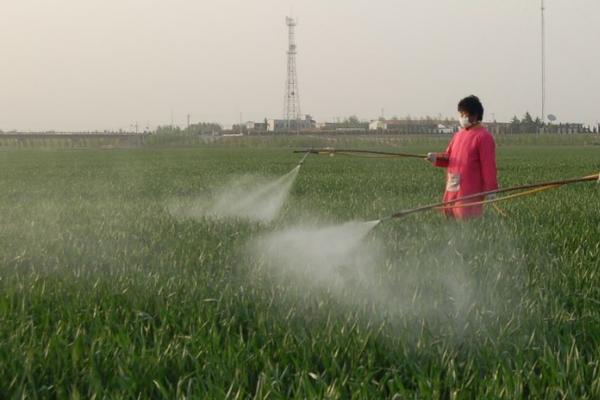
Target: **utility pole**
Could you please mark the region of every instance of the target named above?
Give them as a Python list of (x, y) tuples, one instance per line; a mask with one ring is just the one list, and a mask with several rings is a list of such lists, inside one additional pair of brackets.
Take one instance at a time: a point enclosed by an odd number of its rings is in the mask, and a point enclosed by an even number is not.
[(544, 15), (545, 11), (545, 7), (544, 0), (541, 0), (541, 115), (541, 121), (543, 125), (546, 119), (545, 110), (546, 83), (546, 79), (545, 50), (545, 17)]

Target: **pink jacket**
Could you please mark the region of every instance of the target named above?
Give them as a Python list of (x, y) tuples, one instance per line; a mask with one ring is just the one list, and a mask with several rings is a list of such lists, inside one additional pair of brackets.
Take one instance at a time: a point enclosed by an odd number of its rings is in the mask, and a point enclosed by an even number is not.
[[(495, 143), (491, 134), (481, 124), (468, 129), (462, 129), (454, 135), (449, 144), (445, 153), (437, 153), (435, 165), (447, 168), (447, 180), (444, 201), (452, 200), (461, 197), (498, 188), (495, 152)], [(479, 217), (482, 213), (482, 205), (468, 207), (448, 208), (443, 211), (447, 216), (462, 219), (473, 217)], [(483, 200), (482, 197), (464, 202), (457, 202), (456, 205)]]

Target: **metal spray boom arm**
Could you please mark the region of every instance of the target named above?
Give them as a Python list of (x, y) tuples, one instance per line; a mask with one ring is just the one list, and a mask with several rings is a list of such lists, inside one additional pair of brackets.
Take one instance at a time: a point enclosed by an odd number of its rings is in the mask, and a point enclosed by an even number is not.
[(349, 149), (319, 148), (321, 149), (317, 149), (297, 150), (293, 153), (303, 153), (308, 152), (311, 154), (327, 154), (332, 155), (336, 154), (350, 156), (359, 156), (364, 155), (368, 158), (396, 158), (400, 157), (426, 159), (427, 156), (422, 154), (405, 153), (387, 152), (367, 150)]
[[(600, 181), (600, 173), (583, 177), (560, 180), (531, 184), (522, 185), (482, 192), (471, 195), (461, 197), (456, 199), (405, 210), (400, 211), (382, 219), (383, 220), (387, 220), (396, 218), (400, 218), (415, 213), (427, 211), (434, 209), (442, 208), (446, 206), (454, 205), (458, 202), (480, 198), (488, 195), (511, 192), (530, 189), (537, 189), (522, 193), (523, 195), (536, 193), (538, 191), (558, 187), (564, 185), (589, 181)], [(476, 203), (469, 203), (464, 205), (466, 207), (476, 204), (481, 204), (481, 202)], [(485, 201), (490, 202), (504, 199), (499, 197), (499, 199)], [(462, 205), (453, 207), (461, 207)], [(505, 198), (507, 199), (511, 196)]]

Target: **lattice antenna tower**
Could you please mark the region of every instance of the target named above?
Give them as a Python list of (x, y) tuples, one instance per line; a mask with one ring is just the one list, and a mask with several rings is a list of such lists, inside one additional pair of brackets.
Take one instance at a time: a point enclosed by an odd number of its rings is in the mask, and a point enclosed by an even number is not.
[(295, 28), (297, 24), (296, 20), (290, 17), (286, 17), (286, 23), (288, 27), (289, 46), (287, 54), (287, 70), (286, 93), (284, 100), (284, 118), (286, 122), (286, 127), (289, 132), (292, 125), (290, 121), (296, 121), (295, 126), (299, 130), (301, 113), (296, 64), (296, 55), (297, 53), (295, 41)]

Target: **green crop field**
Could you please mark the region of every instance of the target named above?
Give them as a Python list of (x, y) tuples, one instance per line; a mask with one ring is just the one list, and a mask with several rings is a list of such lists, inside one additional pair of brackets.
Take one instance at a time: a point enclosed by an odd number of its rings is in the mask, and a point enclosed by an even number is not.
[[(382, 223), (364, 238), (358, 265), (332, 265), (326, 276), (311, 268), (280, 269), (249, 248), (255, 239), (299, 226), (374, 220), (400, 210), (439, 201), (444, 187), (444, 172), (421, 160), (310, 156), (301, 169), (278, 216), (267, 224), (237, 218), (181, 217), (168, 212), (173, 199), (198, 199), (247, 174), (275, 179), (291, 170), (302, 156), (291, 151), (312, 143), (413, 152), (442, 151), (447, 139), (374, 140), (350, 138), (338, 141), (298, 137), (224, 142), (180, 144), (156, 141), (137, 148), (75, 148), (65, 144), (14, 146), (7, 142), (0, 146), (0, 398), (460, 398), (600, 398), (600, 184), (576, 184), (499, 204), (503, 215), (489, 207), (481, 220), (464, 223), (450, 222), (434, 211)], [(589, 175), (600, 172), (600, 139), (522, 138), (498, 140), (498, 172), (501, 186)]]

